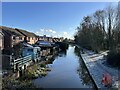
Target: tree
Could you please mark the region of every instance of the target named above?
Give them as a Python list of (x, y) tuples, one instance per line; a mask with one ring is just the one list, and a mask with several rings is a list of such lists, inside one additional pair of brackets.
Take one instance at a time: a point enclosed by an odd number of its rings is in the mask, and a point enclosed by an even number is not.
[(109, 53), (107, 58), (107, 62), (110, 64), (119, 65), (120, 61), (119, 62), (120, 58), (120, 1), (117, 8), (112, 6), (113, 5), (108, 6), (105, 10), (98, 10), (94, 13), (92, 14), (94, 15), (84, 17), (78, 28), (77, 26), (77, 30), (78, 30), (75, 36), (74, 35), (75, 41), (75, 42), (81, 46), (81, 47), (93, 50), (97, 52), (98, 52), (104, 49), (107, 50), (109, 49)]
[(113, 51), (114, 50), (113, 39), (113, 31), (115, 28), (115, 26), (116, 22), (115, 24), (116, 18), (115, 8), (111, 7), (113, 6), (108, 6), (106, 10), (107, 18), (107, 23), (108, 21), (107, 26), (108, 34), (109, 46), (109, 50)]

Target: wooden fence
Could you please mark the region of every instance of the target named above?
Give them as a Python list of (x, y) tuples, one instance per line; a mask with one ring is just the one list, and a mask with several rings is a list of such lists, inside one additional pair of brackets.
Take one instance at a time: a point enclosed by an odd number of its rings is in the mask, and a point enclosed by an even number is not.
[(32, 62), (32, 57), (33, 56), (29, 55), (25, 57), (24, 57), (14, 60), (12, 60), (12, 68), (15, 70), (19, 70), (19, 69), (21, 66), (24, 70), (25, 67), (23, 66), (26, 66)]

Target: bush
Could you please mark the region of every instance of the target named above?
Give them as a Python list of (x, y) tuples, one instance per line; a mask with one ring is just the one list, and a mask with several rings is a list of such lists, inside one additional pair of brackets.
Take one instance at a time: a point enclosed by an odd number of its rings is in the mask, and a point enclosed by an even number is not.
[(56, 42), (57, 45), (59, 45), (59, 47), (61, 50), (65, 50), (68, 49), (69, 46), (68, 43), (64, 42)]
[(120, 67), (119, 64), (120, 66), (120, 53), (113, 52), (109, 52), (107, 58), (107, 63), (115, 67)]
[(42, 63), (41, 65), (40, 63), (40, 67), (46, 67), (46, 64)]

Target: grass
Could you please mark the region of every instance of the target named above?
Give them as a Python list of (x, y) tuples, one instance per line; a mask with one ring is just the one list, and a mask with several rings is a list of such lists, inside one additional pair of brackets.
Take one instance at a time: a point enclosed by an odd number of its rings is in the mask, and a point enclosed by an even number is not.
[(38, 64), (31, 65), (33, 66), (28, 67), (25, 73), (22, 77), (18, 78), (12, 77), (12, 76), (4, 78), (3, 79), (3, 84), (2, 82), (3, 90), (7, 90), (7, 88), (34, 88), (36, 87), (32, 84), (32, 80), (42, 76), (45, 77), (47, 75), (47, 71), (49, 71), (51, 70), (47, 67), (46, 66), (45, 62)]

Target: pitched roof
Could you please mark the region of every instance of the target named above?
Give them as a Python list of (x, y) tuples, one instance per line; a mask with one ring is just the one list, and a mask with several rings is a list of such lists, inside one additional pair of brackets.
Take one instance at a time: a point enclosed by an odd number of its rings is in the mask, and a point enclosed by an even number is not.
[(15, 30), (19, 31), (19, 32), (25, 36), (30, 37), (37, 37), (37, 35), (31, 32), (29, 32), (25, 30), (15, 28)]
[(10, 35), (21, 36), (25, 36), (23, 35), (19, 32), (17, 31), (13, 28), (6, 27), (4, 26), (0, 26), (0, 30), (4, 33), (6, 33)]
[(9, 34), (10, 35), (22, 36), (33, 37), (37, 37), (37, 35), (33, 34), (35, 33), (29, 32), (25, 30), (14, 28), (12, 28), (4, 26), (0, 26), (0, 30), (1, 30)]

